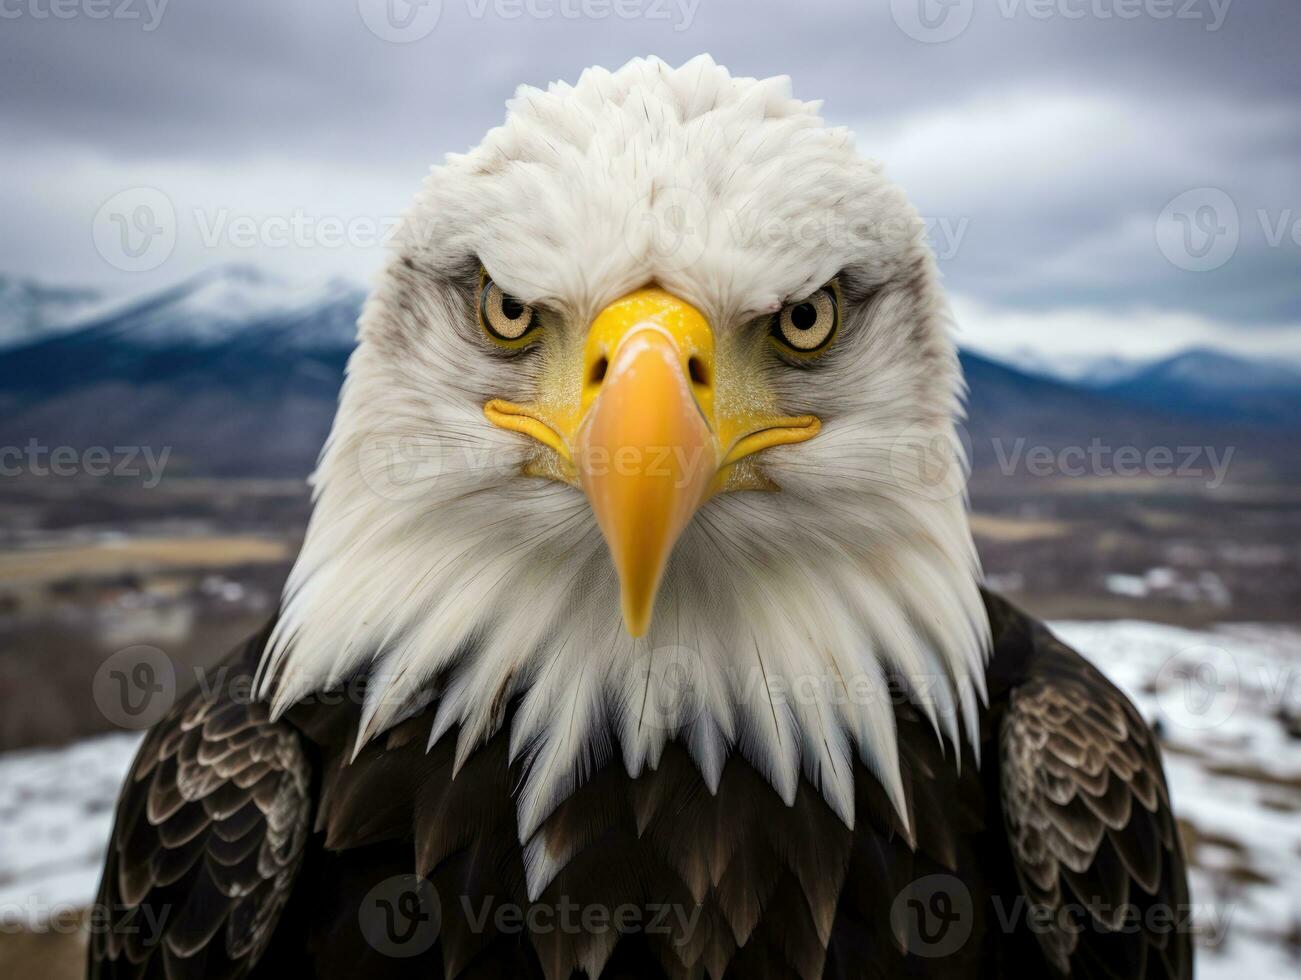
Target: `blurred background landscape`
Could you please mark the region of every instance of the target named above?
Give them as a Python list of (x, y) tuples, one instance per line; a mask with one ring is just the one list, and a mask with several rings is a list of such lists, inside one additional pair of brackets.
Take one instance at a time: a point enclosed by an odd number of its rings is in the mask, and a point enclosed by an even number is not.
[[(271, 614), (309, 514), (308, 475), (329, 427), (365, 289), (340, 279), (306, 286), (245, 266), (221, 267), (124, 303), (107, 302), (92, 290), (57, 290), (24, 281), (7, 282), (0, 363), (0, 445), (13, 447), (0, 493), (0, 677), (27, 692), (4, 712), (0, 732), (8, 748), (55, 742), (102, 727), (84, 685), (67, 683), (103, 655), (136, 643), (157, 645), (185, 661), (216, 657)], [(1245, 621), (1297, 624), (1301, 583), (1301, 368), (1200, 347), (1151, 360), (1105, 354), (1092, 364), (1016, 363), (966, 351), (962, 356), (971, 391), (964, 436), (974, 463), (970, 481), (974, 526), (988, 581), (1036, 614), (1052, 619), (1146, 619), (1186, 626)]]
[(970, 395), (962, 439), (971, 458), (972, 523), (989, 585), (1047, 620), (1122, 685), (1161, 734), (1194, 878), (1203, 977), (1282, 976), (1301, 970), (1301, 243), (1301, 77), (1294, 58), (1301, 13), (1294, 3), (1190, 3), (1181, 17), (1049, 4), (1035, 17), (1015, 4), (829, 3), (801, 12), (769, 2), (632, 3), (627, 16), (542, 4), (513, 17), (502, 4), (416, 3), (395, 21), (367, 0), (326, 11), (305, 3), (208, 7), (176, 0), (124, 17), (42, 17), (34, 3), (0, 25), (0, 165), (17, 178), (0, 186), (8, 233), (0, 243), (0, 973), (74, 976), (116, 790), (139, 736), (96, 702), (95, 678), (109, 657), (142, 644), (163, 651), (184, 685), (272, 615), (309, 515), (308, 475), (329, 427), (359, 311), (400, 212), (431, 162), (478, 141), (518, 82), (537, 84), (653, 51), (675, 63), (706, 49), (739, 74), (786, 74), (907, 188), (925, 218), (953, 303)]

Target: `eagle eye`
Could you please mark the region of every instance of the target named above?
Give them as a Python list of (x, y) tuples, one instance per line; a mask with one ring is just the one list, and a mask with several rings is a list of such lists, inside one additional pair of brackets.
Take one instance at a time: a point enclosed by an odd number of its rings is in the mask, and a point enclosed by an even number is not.
[(840, 318), (839, 297), (836, 285), (832, 283), (822, 288), (804, 300), (789, 304), (781, 310), (773, 322), (772, 335), (780, 348), (802, 357), (819, 353), (829, 346), (836, 333)]
[(479, 317), (483, 329), (494, 342), (504, 346), (515, 347), (529, 340), (536, 327), (535, 310), (504, 291), (494, 282), (485, 276), (482, 282), (479, 301)]

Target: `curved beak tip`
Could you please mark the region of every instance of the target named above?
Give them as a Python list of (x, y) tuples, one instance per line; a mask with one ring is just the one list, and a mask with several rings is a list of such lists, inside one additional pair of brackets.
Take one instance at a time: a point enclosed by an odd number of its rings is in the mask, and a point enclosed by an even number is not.
[(625, 628), (631, 637), (638, 638), (645, 635), (649, 628), (653, 606), (650, 604), (640, 603), (630, 600), (629, 596), (624, 596), (622, 606), (622, 612)]

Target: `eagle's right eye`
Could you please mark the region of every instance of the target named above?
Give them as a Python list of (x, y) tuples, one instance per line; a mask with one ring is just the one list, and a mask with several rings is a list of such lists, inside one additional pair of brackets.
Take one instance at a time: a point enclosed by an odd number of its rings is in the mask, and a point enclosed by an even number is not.
[(818, 355), (829, 346), (835, 335), (840, 319), (838, 284), (834, 281), (804, 300), (787, 305), (773, 321), (772, 336), (782, 350), (803, 359)]
[(524, 304), (503, 290), (494, 282), (485, 276), (482, 283), (479, 302), (479, 317), (483, 329), (494, 342), (506, 347), (518, 347), (529, 341), (535, 329), (537, 319), (532, 307)]

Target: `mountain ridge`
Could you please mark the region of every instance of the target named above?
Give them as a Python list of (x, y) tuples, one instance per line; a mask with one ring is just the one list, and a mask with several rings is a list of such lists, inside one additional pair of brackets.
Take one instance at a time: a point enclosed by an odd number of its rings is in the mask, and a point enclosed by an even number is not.
[[(330, 424), (365, 290), (339, 278), (297, 285), (247, 266), (222, 266), (167, 289), (105, 309), (71, 329), (61, 329), (0, 352), (0, 444), (21, 445), (33, 437), (49, 445), (144, 445), (173, 447), (178, 463), (196, 472), (239, 475), (303, 475), (311, 469)], [(970, 350), (960, 352), (970, 391), (967, 431), (976, 470), (989, 470), (1012, 444), (1060, 448), (1098, 441), (1137, 447), (1217, 444), (1254, 448), (1265, 459), (1279, 431), (1301, 427), (1301, 371), (1295, 380), (1281, 367), (1200, 348), (1149, 363), (1119, 379), (1101, 383), (1069, 382)]]

